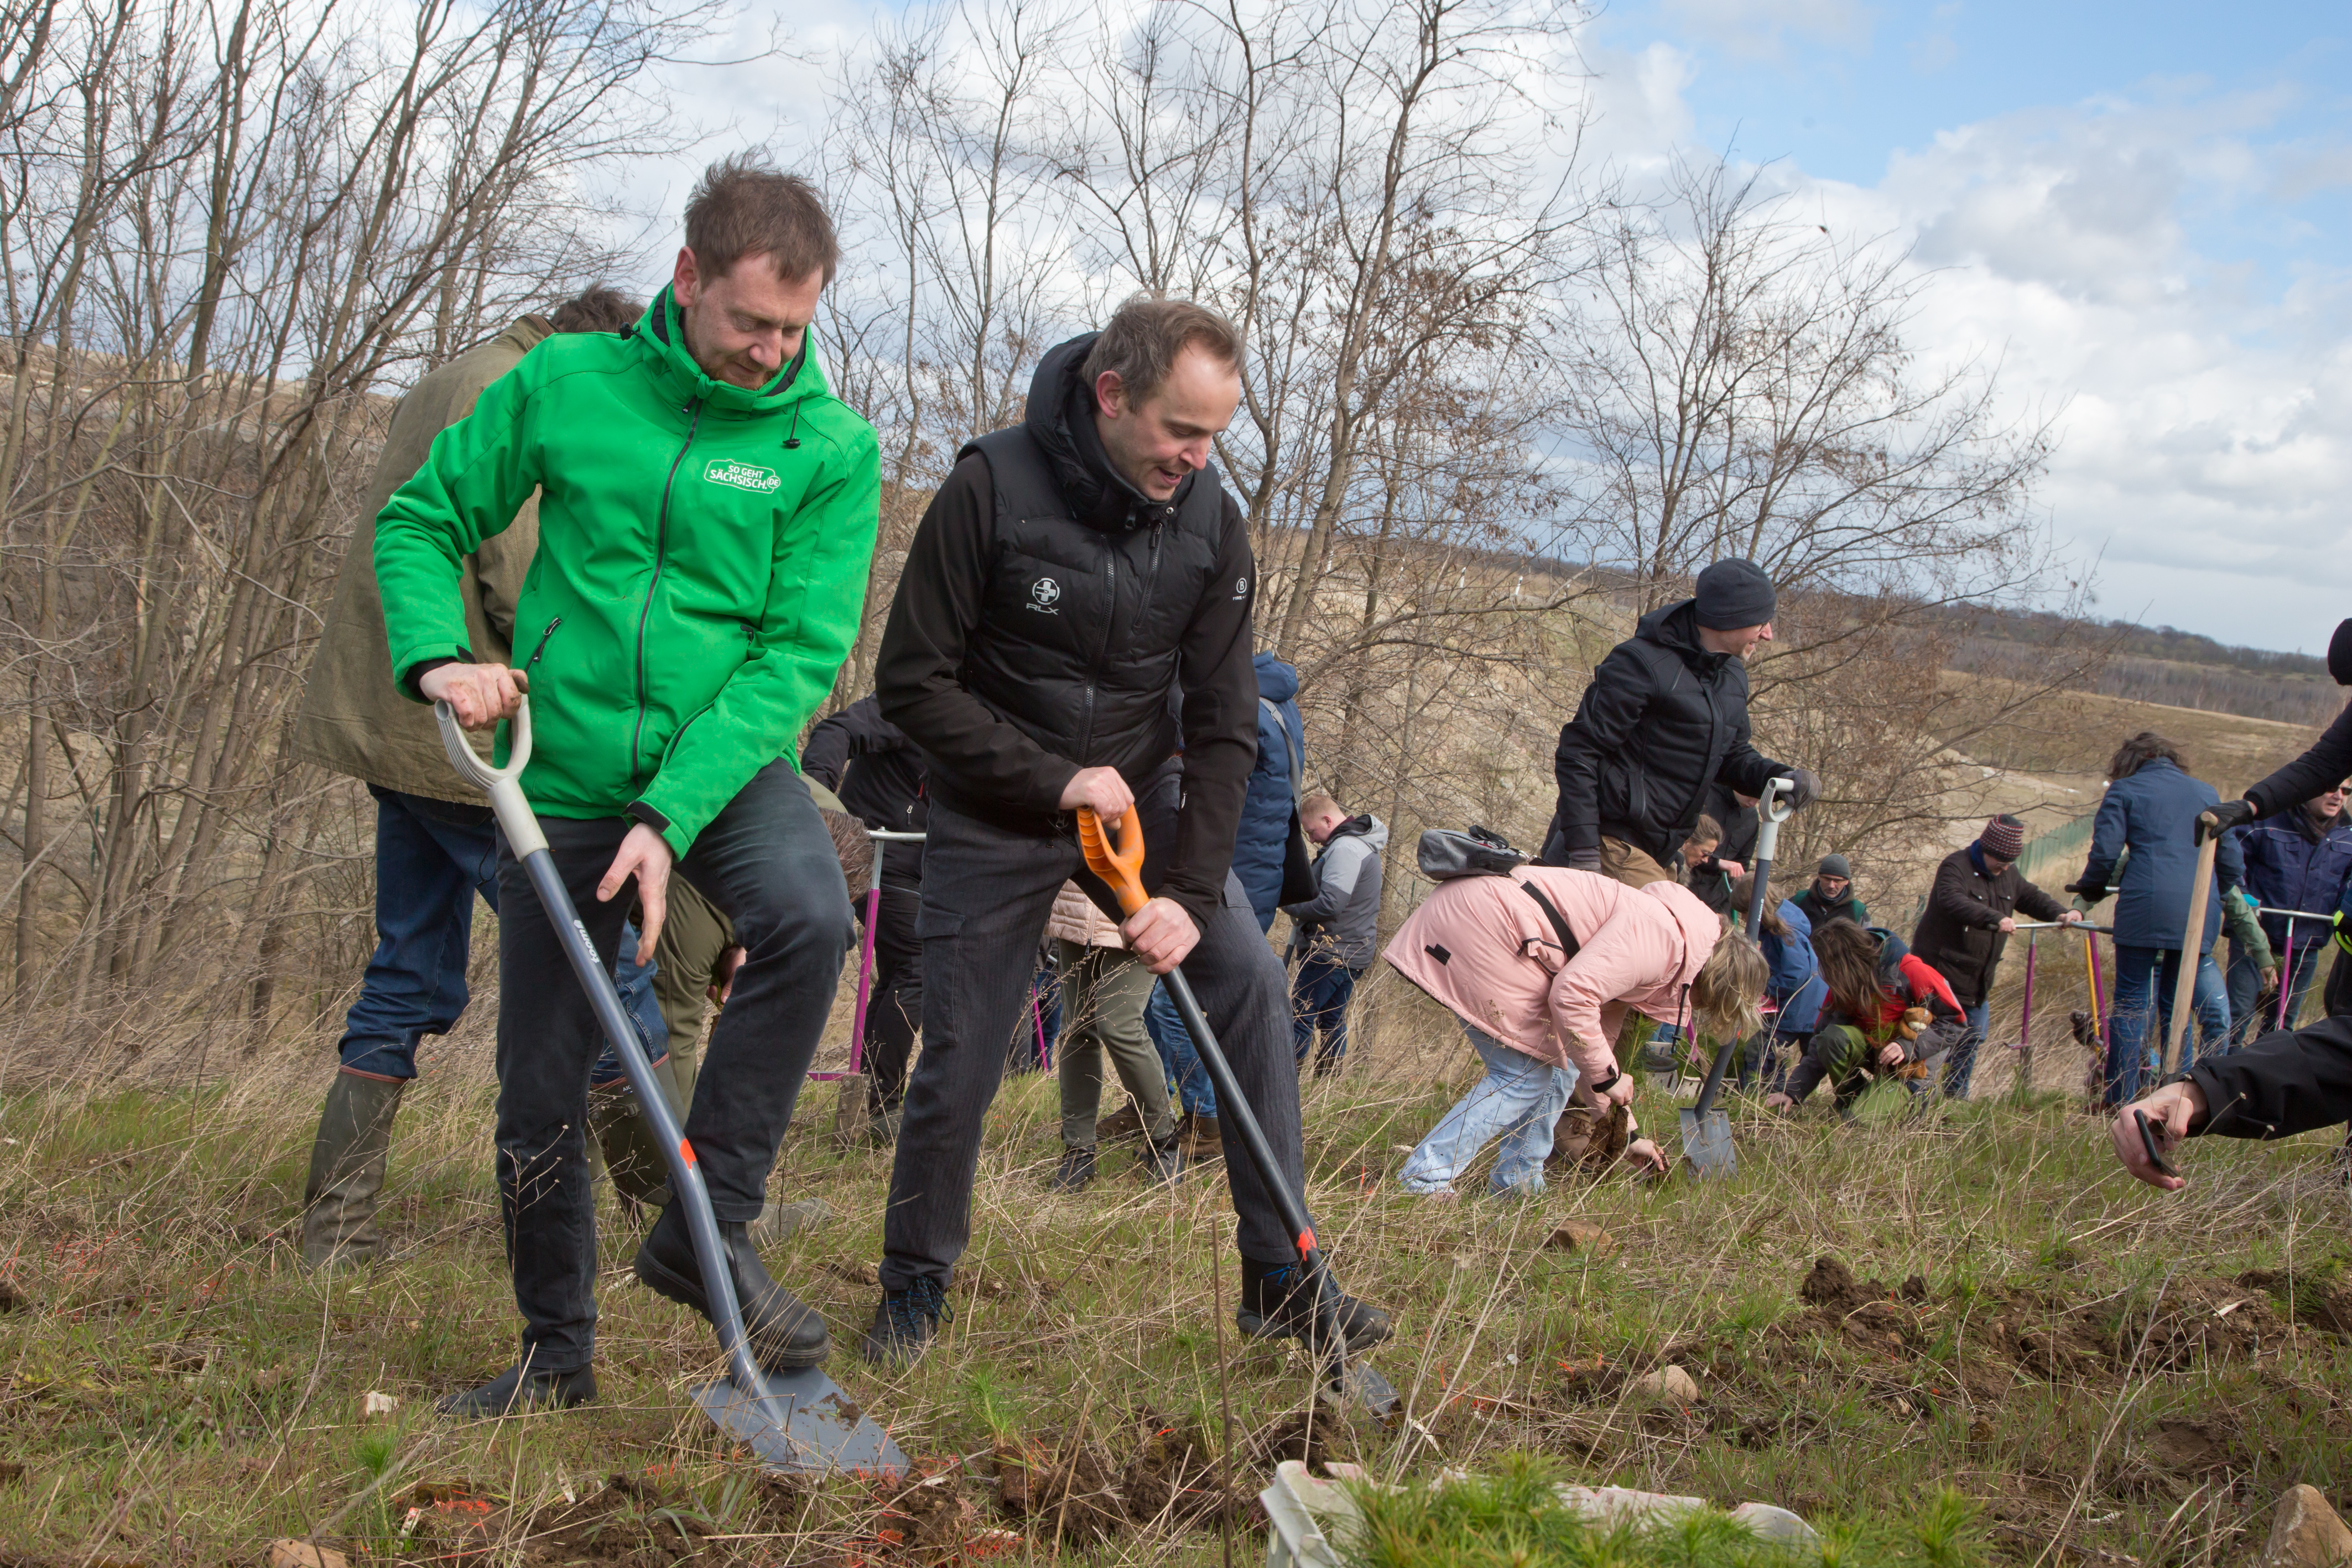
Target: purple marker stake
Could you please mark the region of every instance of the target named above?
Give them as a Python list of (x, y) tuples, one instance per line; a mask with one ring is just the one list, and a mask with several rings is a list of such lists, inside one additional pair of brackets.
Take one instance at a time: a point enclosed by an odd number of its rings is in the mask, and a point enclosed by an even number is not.
[(881, 886), (882, 863), (887, 843), (881, 839), (871, 839), (872, 857), (857, 989), (853, 1023), (851, 1073), (862, 1072), (862, 1040), (868, 1006)]
[(1053, 1068), (1042, 1022), (1042, 1008), (1038, 990), (1033, 983), (1030, 991), (1031, 1008), (1038, 1049), (1038, 1054), (1041, 1072), (1051, 1072)]
[(2038, 933), (2029, 933), (2028, 951), (2025, 964), (2023, 994), (2021, 1009), (2020, 1050), (2031, 1051), (2031, 1024), (2035, 973)]

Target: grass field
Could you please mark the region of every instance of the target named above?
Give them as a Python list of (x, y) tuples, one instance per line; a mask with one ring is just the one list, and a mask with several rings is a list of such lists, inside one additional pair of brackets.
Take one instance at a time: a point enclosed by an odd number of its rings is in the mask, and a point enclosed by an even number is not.
[[(775, 1177), (780, 1197), (824, 1197), (837, 1218), (770, 1254), (771, 1268), (822, 1306), (836, 1335), (833, 1371), (918, 1457), (924, 1479), (897, 1497), (846, 1479), (812, 1488), (762, 1480), (719, 1452), (680, 1391), (716, 1362), (705, 1326), (628, 1279), (633, 1224), (605, 1207), (597, 1407), (485, 1426), (443, 1424), (430, 1403), (506, 1365), (515, 1342), (485, 1138), (491, 1098), (478, 1049), (441, 1061), (404, 1110), (387, 1208), (393, 1256), (366, 1273), (303, 1276), (289, 1241), (322, 1064), (291, 1064), (202, 1092), (26, 1091), (0, 1103), (0, 1564), (49, 1568), (257, 1563), (270, 1538), (313, 1533), (360, 1561), (510, 1563), (1221, 1562), (1220, 1498), (1234, 1497), (1234, 1562), (1263, 1557), (1244, 1506), (1273, 1457), (1351, 1455), (1384, 1479), (1493, 1469), (1529, 1453), (1573, 1479), (1782, 1504), (1836, 1531), (1836, 1562), (2234, 1563), (2259, 1542), (2270, 1499), (2298, 1479), (2352, 1504), (2352, 1290), (2337, 1291), (2347, 1199), (2326, 1143), (2191, 1145), (2189, 1192), (2171, 1198), (2128, 1183), (2105, 1151), (2103, 1130), (2053, 1093), (1843, 1126), (1820, 1103), (1791, 1123), (1739, 1109), (1740, 1176), (1719, 1184), (1561, 1181), (1539, 1204), (1427, 1207), (1384, 1178), (1465, 1080), (1469, 1058), (1424, 1012), (1389, 1009), (1390, 1075), (1346, 1074), (1309, 1091), (1313, 1201), (1343, 1278), (1397, 1313), (1400, 1335), (1375, 1358), (1408, 1396), (1420, 1434), (1369, 1433), (1328, 1412), (1309, 1422), (1310, 1365), (1217, 1331), (1234, 1288), (1224, 1186), (1213, 1166), (1171, 1191), (1143, 1186), (1118, 1153), (1086, 1195), (1045, 1192), (1057, 1142), (1051, 1081), (1015, 1080), (992, 1110), (974, 1234), (945, 1342), (902, 1378), (875, 1377), (853, 1353), (872, 1303), (887, 1155), (830, 1148), (830, 1091), (812, 1091)], [(1644, 1405), (1632, 1379), (1671, 1363), (1696, 1376), (1696, 1405)], [(1542, 1245), (1570, 1218), (1608, 1232), (1606, 1254)], [(1640, 1107), (1672, 1144), (1670, 1101), (1654, 1084)], [(1230, 1400), (1233, 1491), (1219, 1490)], [(391, 1415), (362, 1415), (371, 1391), (399, 1401)]]

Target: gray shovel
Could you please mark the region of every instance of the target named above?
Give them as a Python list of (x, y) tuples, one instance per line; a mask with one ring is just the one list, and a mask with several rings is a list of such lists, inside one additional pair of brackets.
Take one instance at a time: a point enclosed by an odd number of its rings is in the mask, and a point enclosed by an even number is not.
[[(1701, 1178), (1736, 1175), (1738, 1165), (1729, 1119), (1716, 1104), (1728, 1066), (1743, 1042), (1734, 1038), (1720, 1045), (1695, 1104), (1679, 1112), (1683, 1155)], [(1759, 929), (1768, 896), (1769, 874), (1775, 852), (1780, 826), (1794, 813), (1787, 800), (1795, 790), (1792, 779), (1769, 779), (1757, 807), (1759, 825), (1752, 869), (1752, 892), (1746, 926), (1751, 939)]]
[(690, 1387), (693, 1400), (721, 1430), (750, 1447), (766, 1469), (787, 1471), (845, 1470), (879, 1475), (904, 1476), (908, 1462), (894, 1442), (818, 1367), (772, 1375), (761, 1370), (751, 1354), (710, 1202), (694, 1155), (651, 1068), (611, 978), (581, 924), (519, 780), (531, 753), (528, 697), (511, 720), (509, 761), (493, 769), (472, 749), (447, 703), (434, 705), (445, 747), (458, 774), (488, 795), (500, 831), (523, 867), (562, 943), (568, 958), (635, 1092), (637, 1106), (666, 1154), (672, 1201), (683, 1207), (730, 1377)]

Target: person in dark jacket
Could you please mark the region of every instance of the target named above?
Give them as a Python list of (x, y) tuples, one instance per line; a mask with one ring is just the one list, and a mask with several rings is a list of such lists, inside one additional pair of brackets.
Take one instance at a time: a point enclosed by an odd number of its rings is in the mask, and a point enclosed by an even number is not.
[(2122, 1107), (2110, 1124), (2111, 1141), (2120, 1162), (2133, 1176), (2151, 1186), (2176, 1191), (2187, 1186), (2186, 1177), (2157, 1170), (2141, 1136), (2137, 1117), (2145, 1115), (2158, 1155), (2168, 1156), (2184, 1138), (2204, 1135), (2271, 1140), (2342, 1124), (2352, 1118), (2352, 1018), (2331, 1016), (2297, 1031), (2269, 1031), (2245, 1049), (2208, 1057), (2131, 1104)]
[(1816, 927), (1832, 919), (1844, 919), (1868, 929), (1870, 924), (1866, 905), (1853, 892), (1851, 866), (1847, 857), (1840, 853), (1824, 854), (1809, 886), (1793, 900)]
[(1686, 842), (1685, 856), (1689, 887), (1717, 914), (1744, 919), (1746, 911), (1738, 906), (1732, 892), (1735, 883), (1748, 873), (1759, 827), (1757, 811), (1759, 798), (1742, 794), (1720, 780), (1708, 791), (1708, 802), (1694, 831), (1694, 838), (1703, 837), (1709, 827), (1714, 830), (1707, 853), (1693, 857)]
[[(2241, 800), (2221, 802), (2212, 812), (2223, 831), (2286, 810), (2352, 779), (2352, 705), (2347, 705), (2310, 749), (2248, 789)], [(2325, 1007), (2329, 1017), (2352, 1014), (2352, 908), (2339, 908), (2334, 934), (2338, 949), (2325, 988)], [(2340, 622), (2331, 639), (2326, 661), (2330, 674), (2338, 686), (2352, 686), (2352, 618)]]
[(2292, 942), (2293, 964), (2284, 977), (2287, 989), (2284, 1027), (2291, 1029), (2315, 980), (2352, 871), (2352, 826), (2342, 814), (2347, 793), (2341, 780), (2299, 806), (2231, 830), (2245, 862), (2245, 891), (2263, 908), (2299, 911), (2312, 917), (2302, 920), (2266, 913), (2259, 917), (2272, 954), (2284, 955)]
[(1321, 848), (1313, 865), (1318, 892), (1312, 900), (1283, 906), (1295, 923), (1288, 955), (1298, 963), (1292, 987), (1294, 1058), (1303, 1065), (1312, 1052), (1317, 1077), (1336, 1071), (1347, 1050), (1347, 1010), (1356, 982), (1378, 956), (1378, 922), (1382, 904), (1383, 855), (1390, 833), (1386, 825), (1369, 813), (1350, 815), (1328, 794), (1310, 796), (1302, 807), (1306, 832)]
[(1794, 803), (1801, 808), (1819, 794), (1819, 779), (1811, 772), (1766, 758), (1750, 744), (1746, 659), (1770, 636), (1777, 596), (1769, 577), (1753, 561), (1733, 559), (1715, 562), (1697, 576), (1695, 598), (1663, 607), (1640, 619), (1635, 636), (1619, 644), (1601, 661), (1557, 745), (1558, 803), (1540, 859), (1543, 863), (1603, 872), (1636, 887), (1675, 877), (1670, 863), (1703, 810), (1707, 791), (1719, 777), (1747, 795), (1760, 796), (1768, 779), (1789, 776), (1796, 782)]
[[(984, 1116), (1002, 1080), (1005, 1047), (1055, 892), (1068, 879), (1116, 918), (1118, 902), (1085, 865), (1072, 813), (1083, 805), (1113, 830), (1132, 811), (1143, 831), (1147, 904), (1120, 923), (1121, 938), (1158, 975), (1181, 965), (1286, 1182), (1303, 1191), (1303, 1152), (1284, 972), (1230, 870), (1258, 736), (1251, 616), (1257, 577), (1244, 517), (1208, 461), (1238, 403), (1240, 341), (1223, 317), (1190, 302), (1139, 298), (1120, 307), (1105, 329), (1056, 346), (1036, 369), (1023, 423), (966, 446), (919, 525), (889, 612), (877, 668), (881, 712), (929, 757), (931, 805), (925, 864), (923, 1048), (908, 1091), (885, 1221), (880, 1301), (864, 1344), (869, 1361), (905, 1365), (935, 1337), (953, 1266), (966, 1246)], [(1312, 1337), (1319, 1316), (1288, 1229), (1227, 1119), (1226, 1162), (1243, 1262), (1239, 1323), (1255, 1337)], [(1352, 1347), (1388, 1336), (1385, 1313), (1341, 1297), (1337, 1325)]]
[[(875, 962), (861, 1051), (868, 1081), (868, 1113), (877, 1142), (893, 1142), (922, 1006), (921, 948), (918, 934), (924, 843), (884, 844), (878, 912), (873, 935)], [(877, 700), (870, 694), (824, 719), (812, 730), (800, 756), (803, 775), (836, 792), (845, 808), (869, 828), (898, 832), (923, 832), (928, 820), (925, 758), (900, 730), (881, 716)], [(853, 904), (862, 925), (868, 918), (867, 888), (852, 888)]]
[(1948, 1097), (1966, 1100), (1977, 1051), (1987, 1037), (1990, 996), (1994, 976), (2021, 909), (2032, 920), (2079, 923), (2082, 916), (2021, 875), (2015, 865), (2025, 843), (2023, 826), (2016, 817), (2000, 813), (1990, 820), (1974, 841), (1941, 861), (1911, 942), (1912, 951), (1946, 978), (1960, 1006), (1969, 1029), (1946, 1062), (1942, 1083)]
[[(2108, 785), (2096, 816), (2089, 858), (2077, 884), (2085, 901), (2095, 905), (2109, 894), (2117, 862), (2126, 852), (2113, 923), (2116, 971), (2110, 1014), (2105, 1101), (2119, 1105), (2137, 1097), (2151, 1053), (2147, 1025), (2154, 1017), (2168, 1032), (2198, 859), (2198, 819), (2219, 801), (2213, 787), (2189, 775), (2176, 746), (2154, 732), (2141, 732), (2124, 742), (2110, 762)], [(2222, 900), (2210, 892), (2196, 954), (2192, 998), (2205, 1050), (2226, 1051), (2230, 1021), (2226, 988), (2210, 954), (2222, 921)], [(2224, 894), (2242, 885), (2244, 866), (2233, 837), (2223, 833), (2215, 852), (2215, 879)], [(2183, 1065), (2194, 1058), (2192, 1046), (2184, 1049)]]
[(1258, 652), (1253, 660), (1257, 680), (1257, 755), (1248, 783), (1232, 864), (1263, 930), (1269, 930), (1282, 899), (1286, 856), (1300, 817), (1299, 798), (1304, 787), (1305, 727), (1296, 701), (1298, 686), (1297, 670), (1267, 652)]

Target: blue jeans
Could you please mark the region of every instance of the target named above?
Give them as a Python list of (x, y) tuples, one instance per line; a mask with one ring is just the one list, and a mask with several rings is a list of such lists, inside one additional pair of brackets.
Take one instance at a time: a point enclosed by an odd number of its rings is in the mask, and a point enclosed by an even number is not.
[(1292, 984), (1293, 1041), (1295, 1061), (1303, 1065), (1312, 1050), (1318, 1076), (1332, 1071), (1344, 1060), (1347, 1045), (1347, 1010), (1359, 974), (1323, 952), (1310, 952), (1300, 961)]
[(467, 976), (473, 901), (478, 893), (495, 913), (498, 906), (496, 830), (489, 821), (465, 821), (474, 810), (369, 785), (377, 806), (374, 917), (378, 940), (337, 1048), (342, 1069), (362, 1076), (404, 1081), (416, 1077), (415, 1051), (423, 1037), (448, 1033), (468, 1004)]
[(1958, 1044), (1953, 1048), (1943, 1072), (1943, 1091), (1949, 1099), (1968, 1099), (1969, 1084), (1978, 1051), (1987, 1039), (1989, 1027), (1989, 1002), (1981, 1002), (1961, 1009), (1968, 1029)]
[[(2162, 1031), (2168, 1031), (2180, 957), (2179, 950), (2117, 945), (2105, 1071), (2105, 1103), (2117, 1106), (2137, 1098), (2160, 1069)], [(2203, 1051), (2210, 1053), (2227, 1050), (2231, 1011), (2221, 971), (2210, 954), (2200, 956), (2191, 995)], [(2184, 1070), (2196, 1059), (2198, 1043), (2185, 1042), (2179, 1067)], [(2159, 1021), (2159, 1038), (2151, 1040), (2147, 1029), (2151, 1018)]]
[(1216, 1118), (1218, 1107), (1213, 1083), (1201, 1062), (1191, 1038), (1163, 983), (1155, 986), (1144, 1015), (1145, 1023), (1184, 1112), (1198, 1117)]
[[(498, 836), (490, 821), (469, 822), (470, 809), (369, 785), (377, 804), (375, 923), (379, 938), (337, 1048), (342, 1070), (362, 1076), (403, 1081), (416, 1077), (415, 1051), (423, 1037), (448, 1033), (469, 1001), (467, 979), (473, 898), (478, 893), (494, 913), (498, 910)], [(656, 967), (625, 956), (615, 974), (625, 1002), (643, 1030), (650, 1059), (667, 1054), (667, 1033), (651, 989)], [(598, 1082), (615, 1082), (623, 1073), (610, 1051), (599, 1065)], [(624, 950), (634, 950), (633, 926)]]
[(1578, 1081), (1574, 1066), (1556, 1068), (1499, 1043), (1485, 1032), (1464, 1024), (1471, 1044), (1486, 1067), (1486, 1075), (1444, 1116), (1408, 1157), (1400, 1172), (1400, 1181), (1410, 1192), (1427, 1194), (1446, 1190), (1488, 1143), (1503, 1140), (1488, 1185), (1495, 1194), (1534, 1197), (1544, 1191), (1543, 1165), (1552, 1149), (1554, 1127)]

